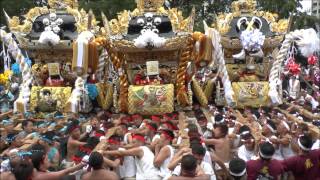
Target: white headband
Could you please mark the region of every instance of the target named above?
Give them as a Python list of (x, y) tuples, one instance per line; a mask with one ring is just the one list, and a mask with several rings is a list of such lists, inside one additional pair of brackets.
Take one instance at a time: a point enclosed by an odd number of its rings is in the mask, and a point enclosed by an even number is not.
[(269, 156), (262, 153), (260, 149), (259, 152), (259, 153), (261, 157), (267, 159), (271, 159), (273, 155)]
[(233, 176), (239, 177), (243, 176), (246, 172), (246, 167), (242, 172), (238, 173), (234, 173), (229, 170), (229, 173)]
[(250, 133), (250, 131), (245, 131), (241, 133), (241, 135), (245, 135)]
[(272, 133), (276, 133), (276, 130), (273, 128), (268, 124), (267, 123), (267, 127), (271, 130)]
[(282, 123), (289, 132), (290, 130), (290, 128), (288, 124), (284, 121), (282, 121)]
[(225, 122), (225, 119), (224, 118), (219, 121), (215, 121), (215, 124), (221, 124)]
[(257, 122), (258, 118), (254, 113), (253, 116)]
[(305, 146), (301, 144), (300, 139), (300, 137), (298, 140), (298, 144), (301, 149), (306, 151), (310, 151), (312, 149), (310, 148), (306, 148)]

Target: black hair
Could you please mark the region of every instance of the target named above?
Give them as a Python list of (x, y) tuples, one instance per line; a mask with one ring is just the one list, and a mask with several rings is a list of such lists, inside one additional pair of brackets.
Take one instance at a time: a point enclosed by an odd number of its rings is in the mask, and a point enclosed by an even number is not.
[(173, 131), (168, 129), (163, 129), (162, 131), (164, 132), (168, 135), (169, 135), (173, 140), (175, 136), (174, 135)]
[(217, 114), (214, 116), (215, 122), (219, 122), (223, 121), (224, 118), (222, 114)]
[(153, 128), (157, 130), (158, 128), (157, 124), (152, 122), (151, 122), (147, 124), (149, 124), (149, 125), (153, 127)]
[(253, 108), (252, 110), (251, 108), (250, 112), (253, 114), (251, 115), (255, 115), (258, 120), (260, 118), (260, 114), (258, 110)]
[(262, 154), (266, 156), (273, 156), (275, 152), (275, 148), (274, 147), (271, 143), (267, 142), (263, 142), (265, 143), (260, 144), (260, 158), (264, 160), (269, 160), (272, 158), (266, 158), (262, 157)]
[(51, 95), (51, 92), (48, 90), (46, 89), (42, 91), (42, 94), (45, 95)]
[[(246, 163), (243, 159), (237, 158), (233, 159), (229, 162), (229, 171), (235, 174), (239, 174), (243, 172), (244, 171), (246, 167)], [(238, 176), (234, 176), (232, 175), (234, 179), (241, 178)]]
[(201, 145), (201, 138), (199, 137), (193, 137), (189, 139), (190, 143), (190, 147), (191, 149), (192, 145), (197, 144)]
[(303, 132), (304, 133), (309, 131), (309, 127), (306, 123), (302, 123), (300, 124), (299, 124), (298, 128), (302, 130)]
[(216, 74), (218, 72), (218, 68), (216, 67), (215, 67), (211, 69), (211, 72)]
[(196, 117), (200, 117), (203, 116), (203, 113), (201, 109), (198, 109), (194, 111), (194, 113)]
[(246, 134), (245, 134), (241, 136), (241, 139), (245, 140), (254, 139), (253, 135), (250, 133)]
[(191, 145), (192, 153), (193, 154), (195, 154), (203, 156), (206, 154), (206, 149), (200, 144), (193, 144)]
[(95, 170), (101, 169), (103, 164), (103, 156), (98, 152), (92, 152), (89, 158), (89, 160), (88, 164)]
[(23, 121), (22, 122), (22, 129), (26, 129), (25, 128), (28, 124), (29, 122), (34, 123), (30, 120), (25, 120)]
[(46, 132), (41, 134), (41, 136), (45, 142), (46, 141), (48, 144), (52, 144), (56, 135), (57, 134), (53, 131), (48, 131)]
[(46, 154), (46, 150), (44, 146), (40, 144), (36, 144), (31, 147), (31, 154), (32, 152), (31, 158), (34, 168), (37, 168), (35, 169), (39, 170), (40, 166), (44, 159)]
[(244, 125), (240, 127), (239, 130), (239, 134), (241, 134), (247, 131), (249, 131), (249, 134), (251, 131), (250, 127), (246, 126), (248, 125)]
[(192, 155), (186, 155), (182, 157), (181, 164), (181, 169), (187, 171), (195, 171), (197, 167), (197, 159)]
[(96, 147), (96, 145), (100, 142), (99, 139), (100, 138), (94, 137), (89, 137), (86, 142), (90, 148), (91, 146), (93, 150), (94, 147)]
[(14, 175), (16, 180), (21, 180), (30, 179), (31, 175), (32, 177), (33, 171), (33, 164), (26, 160), (20, 160), (15, 166), (12, 170), (12, 172)]
[(221, 131), (223, 137), (226, 137), (224, 136), (228, 135), (228, 126), (225, 124), (216, 124), (215, 128), (219, 128)]
[(271, 120), (267, 120), (267, 122), (265, 122), (273, 128), (271, 129), (277, 130), (277, 127), (275, 123)]
[(312, 137), (309, 135), (304, 135), (300, 137), (299, 140), (302, 146), (307, 147), (305, 148), (311, 149), (313, 145)]
[(79, 120), (75, 119), (69, 119), (72, 121), (68, 123), (70, 124), (68, 124), (66, 132), (70, 133), (73, 131), (71, 131), (74, 127), (79, 125)]
[(11, 145), (14, 140), (15, 142), (16, 137), (17, 139), (18, 134), (16, 133), (11, 133), (7, 135), (6, 139), (9, 145)]
[(60, 112), (58, 111), (54, 113), (54, 117), (60, 117), (64, 115)]

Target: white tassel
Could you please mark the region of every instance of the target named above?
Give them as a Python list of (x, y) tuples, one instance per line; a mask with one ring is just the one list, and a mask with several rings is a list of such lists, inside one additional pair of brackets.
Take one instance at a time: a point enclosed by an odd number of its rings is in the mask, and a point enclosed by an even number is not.
[(146, 31), (139, 36), (139, 37), (134, 40), (134, 45), (139, 48), (145, 48), (149, 45), (153, 46), (154, 47), (159, 48), (163, 46), (165, 44), (166, 40), (165, 38), (159, 37), (160, 36), (156, 33), (150, 30), (146, 30)]
[(51, 30), (49, 31), (45, 31), (41, 33), (39, 40), (39, 42), (43, 44), (47, 44), (52, 43), (50, 44), (55, 45), (59, 44), (60, 38), (59, 36), (52, 31)]
[[(301, 35), (301, 39), (300, 39), (296, 41), (298, 46), (300, 50), (302, 55), (306, 57), (308, 57), (314, 54), (314, 52), (320, 51), (320, 40), (318, 36), (316, 31), (313, 29), (303, 29), (305, 30), (300, 30), (302, 34)], [(298, 32), (297, 30), (296, 32)]]

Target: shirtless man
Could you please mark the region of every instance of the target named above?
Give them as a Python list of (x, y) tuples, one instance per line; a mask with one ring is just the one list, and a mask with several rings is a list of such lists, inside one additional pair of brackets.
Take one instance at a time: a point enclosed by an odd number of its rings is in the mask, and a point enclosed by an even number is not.
[(111, 171), (109, 171), (103, 168), (103, 164), (104, 160), (103, 156), (98, 152), (94, 152), (90, 154), (88, 165), (89, 163), (90, 168), (92, 168), (92, 171), (87, 173), (83, 175), (82, 180), (118, 180), (119, 178), (117, 174)]
[(1, 153), (1, 156), (8, 156), (10, 153), (10, 151), (17, 149), (24, 144), (22, 142), (21, 140), (22, 138), (19, 134), (15, 133), (10, 133), (12, 134), (8, 134), (6, 138), (7, 142), (9, 145), (9, 147)]
[(12, 172), (14, 175), (16, 180), (32, 180), (34, 175), (34, 168), (32, 163), (28, 160), (24, 160), (22, 159), (16, 164), (12, 170)]
[(72, 166), (73, 162), (72, 163), (72, 158), (76, 153), (79, 147), (79, 146), (87, 144), (85, 142), (81, 142), (80, 140), (81, 136), (80, 132), (80, 128), (77, 121), (72, 121), (72, 123), (68, 125), (67, 132), (71, 133), (68, 139), (67, 148), (67, 154), (66, 161), (62, 163), (64, 164), (66, 168)]
[(85, 166), (85, 164), (83, 163), (79, 163), (78, 165), (58, 171), (54, 172), (49, 172), (48, 169), (50, 165), (49, 161), (48, 160), (48, 153), (43, 145), (37, 144), (36, 144), (32, 146), (31, 151), (32, 153), (31, 158), (34, 168), (35, 172), (34, 173), (33, 180), (44, 180), (42, 179), (49, 180), (58, 180), (62, 178), (62, 177), (79, 170)]
[(181, 164), (181, 172), (179, 176), (172, 176), (168, 179), (171, 180), (209, 180), (211, 176), (207, 175), (201, 175), (197, 176), (197, 169), (198, 165), (197, 164), (197, 160), (194, 156), (189, 154), (182, 157)]
[(214, 130), (213, 129), (214, 134), (214, 138), (212, 139), (204, 139), (204, 143), (207, 145), (214, 145), (214, 149), (215, 149), (214, 153), (225, 163), (228, 163), (231, 159), (231, 143), (229, 137), (227, 136), (228, 134), (228, 126), (225, 124), (216, 124)]

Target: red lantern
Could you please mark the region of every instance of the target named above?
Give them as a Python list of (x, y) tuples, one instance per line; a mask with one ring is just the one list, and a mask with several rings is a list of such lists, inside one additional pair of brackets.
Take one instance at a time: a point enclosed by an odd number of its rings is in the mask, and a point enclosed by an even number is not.
[(308, 58), (308, 64), (311, 65), (315, 65), (317, 62), (318, 58), (314, 55), (313, 55), (309, 57)]

